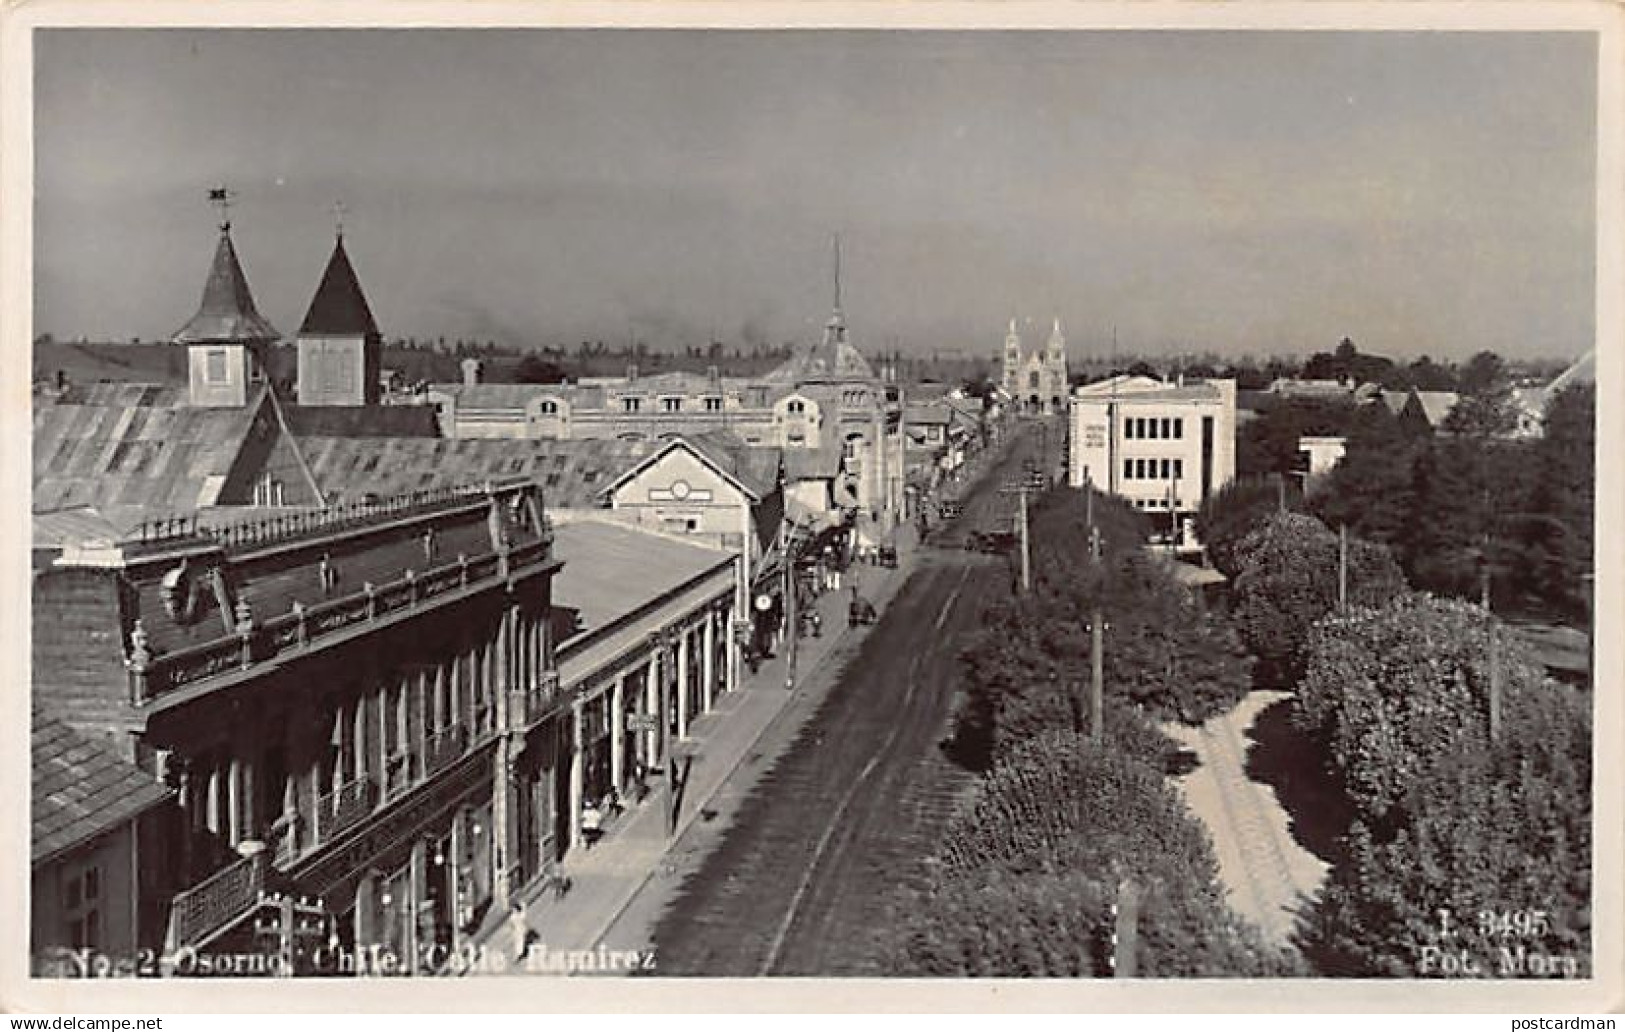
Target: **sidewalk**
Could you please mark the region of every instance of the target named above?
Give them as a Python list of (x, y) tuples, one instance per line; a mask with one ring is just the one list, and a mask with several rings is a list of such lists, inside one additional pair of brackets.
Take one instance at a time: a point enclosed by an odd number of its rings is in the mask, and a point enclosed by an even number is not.
[[(781, 646), (777, 655), (762, 664), (754, 676), (747, 673), (740, 689), (718, 695), (712, 710), (691, 721), (689, 732), (694, 754), (675, 834), (668, 834), (668, 784), (658, 778), (642, 802), (630, 803), (594, 847), (573, 846), (558, 867), (571, 886), (561, 898), (549, 887), (537, 887), (520, 896), (533, 942), (526, 967), (534, 973), (565, 973), (570, 953), (597, 950), (601, 939), (661, 865), (669, 851), (747, 757), (763, 735), (800, 692), (786, 690), (786, 650)], [(816, 604), (823, 620), (824, 635), (799, 640), (796, 683), (806, 685), (842, 643), (864, 630), (847, 627), (846, 608), (851, 596), (844, 579), (842, 590), (824, 594)], [(911, 570), (917, 551), (914, 529), (901, 528), (898, 535), (899, 561), (896, 569), (855, 565), (862, 594), (882, 610)], [(481, 941), (487, 972), (521, 973), (511, 965), (516, 935), (510, 918)]]

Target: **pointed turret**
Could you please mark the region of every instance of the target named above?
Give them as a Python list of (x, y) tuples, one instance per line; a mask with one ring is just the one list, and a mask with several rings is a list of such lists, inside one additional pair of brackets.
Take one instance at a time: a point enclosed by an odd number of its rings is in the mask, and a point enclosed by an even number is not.
[(334, 247), (300, 328), (298, 340), (298, 396), (301, 406), (356, 406), (377, 403), (380, 394), (381, 336), (344, 245), (342, 226), (336, 228)]
[[(250, 383), (263, 379), (263, 349), (280, 338), (280, 334), (257, 310), (231, 236), (231, 221), (222, 218), (218, 243), (197, 314), (173, 336), (176, 343), (188, 346), (189, 396), (192, 405), (202, 407), (232, 407), (246, 405)], [(211, 199), (224, 208), (229, 202), (226, 190), (211, 191)]]
[(379, 331), (344, 246), (341, 232), (336, 235), (334, 247), (324, 273), (299, 330), (300, 336), (359, 336), (376, 335)]
[(258, 312), (231, 238), (229, 222), (223, 226), (197, 314), (175, 334), (174, 341), (185, 345), (223, 343), (241, 344), (273, 342), (281, 337), (278, 331)]

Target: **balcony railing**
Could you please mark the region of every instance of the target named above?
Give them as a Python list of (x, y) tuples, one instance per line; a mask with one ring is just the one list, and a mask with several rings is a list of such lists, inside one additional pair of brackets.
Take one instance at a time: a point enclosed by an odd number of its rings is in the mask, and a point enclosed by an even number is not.
[(509, 699), (509, 724), (517, 728), (527, 729), (542, 719), (555, 703), (559, 686), (557, 671), (545, 674), (536, 684), (511, 689)]
[[(492, 579), (499, 573), (501, 558), (493, 553), (471, 558), (460, 556), (455, 561), (418, 574), (408, 571), (402, 578), (380, 585), (364, 584), (360, 591), (306, 608), (296, 603), (290, 611), (259, 624), (249, 623), (236, 633), (154, 657), (146, 651), (145, 632), (132, 635), (132, 653), (129, 665), (132, 699), (139, 705), (172, 691), (233, 670), (243, 669), (284, 651), (307, 647), (351, 627), (412, 610), (450, 592)], [(525, 565), (546, 555), (548, 541), (538, 540), (515, 547), (509, 554), (510, 565)]]
[(168, 945), (172, 949), (198, 945), (244, 916), (257, 902), (263, 888), (264, 866), (254, 858), (243, 858), (223, 868), (195, 886), (177, 894), (173, 899), (168, 932)]
[(424, 763), (425, 778), (432, 777), (452, 765), (465, 751), (467, 742), (464, 724), (456, 723), (447, 726), (428, 736), (425, 746)]
[(337, 789), (318, 798), (315, 817), (316, 838), (318, 842), (329, 841), (358, 823), (370, 813), (376, 802), (375, 786), (370, 778), (357, 778), (340, 785)]

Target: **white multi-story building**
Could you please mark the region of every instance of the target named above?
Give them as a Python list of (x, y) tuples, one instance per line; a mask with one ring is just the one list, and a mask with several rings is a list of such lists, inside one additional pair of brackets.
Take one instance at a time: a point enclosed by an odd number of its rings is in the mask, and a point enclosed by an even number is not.
[(1166, 382), (1143, 376), (1119, 376), (1076, 388), (1070, 401), (1069, 483), (1076, 488), (1087, 484), (1125, 498), (1140, 511), (1194, 513), (1207, 497), (1234, 479), (1235, 469), (1236, 383), (1232, 380)]

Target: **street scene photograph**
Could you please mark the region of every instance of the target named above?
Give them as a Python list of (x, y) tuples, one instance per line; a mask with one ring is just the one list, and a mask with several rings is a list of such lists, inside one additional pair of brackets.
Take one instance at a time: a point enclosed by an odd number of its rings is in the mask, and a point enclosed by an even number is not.
[(28, 979), (181, 981), (202, 999), (245, 981), (744, 978), (1593, 983), (1616, 960), (1618, 890), (1598, 836), (1620, 816), (1606, 720), (1613, 545), (1598, 534), (1598, 367), (1619, 386), (1599, 325), (1599, 33), (1580, 31), (82, 27), (33, 30), (29, 335), (7, 360), (30, 354), (29, 618)]

